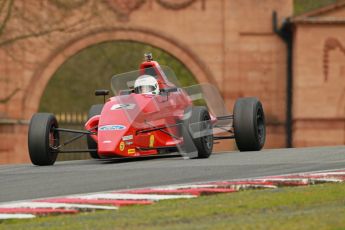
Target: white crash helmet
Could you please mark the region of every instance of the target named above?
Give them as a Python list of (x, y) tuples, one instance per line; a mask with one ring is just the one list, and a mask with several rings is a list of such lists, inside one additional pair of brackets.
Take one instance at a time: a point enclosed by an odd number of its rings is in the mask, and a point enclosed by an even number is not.
[(135, 81), (134, 86), (134, 92), (138, 94), (151, 94), (158, 95), (159, 93), (159, 88), (157, 80), (153, 77), (149, 75), (142, 75)]

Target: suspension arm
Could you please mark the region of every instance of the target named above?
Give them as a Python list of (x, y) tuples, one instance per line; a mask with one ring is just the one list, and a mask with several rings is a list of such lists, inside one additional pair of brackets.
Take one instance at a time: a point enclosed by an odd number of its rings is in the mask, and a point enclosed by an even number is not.
[(137, 134), (142, 133), (146, 133), (154, 131), (161, 130), (167, 128), (175, 127), (181, 125), (182, 125), (182, 123), (177, 123), (177, 124), (161, 127), (155, 127), (142, 130), (137, 131)]
[(221, 116), (217, 117), (217, 120), (223, 120), (234, 119), (234, 115), (227, 115), (225, 116)]
[[(72, 133), (87, 134), (93, 134), (95, 133), (88, 130), (75, 130), (71, 129), (59, 128), (53, 128), (53, 131), (66, 132)], [(92, 130), (95, 128), (91, 129)]]
[(213, 139), (216, 140), (232, 139), (236, 139), (235, 138), (234, 134), (233, 136), (214, 136)]
[(98, 127), (96, 126), (88, 130), (79, 130), (60, 128), (53, 128), (53, 131), (64, 132), (71, 133), (75, 133), (79, 134), (66, 141), (58, 146), (52, 146), (51, 148), (54, 150), (61, 152), (88, 152), (88, 150), (60, 150), (60, 148), (69, 144), (86, 135), (95, 134), (97, 133), (91, 131), (94, 130)]
[(65, 149), (67, 150), (60, 150), (57, 152), (62, 153), (81, 153), (93, 151), (98, 151), (95, 149), (69, 149), (71, 150)]

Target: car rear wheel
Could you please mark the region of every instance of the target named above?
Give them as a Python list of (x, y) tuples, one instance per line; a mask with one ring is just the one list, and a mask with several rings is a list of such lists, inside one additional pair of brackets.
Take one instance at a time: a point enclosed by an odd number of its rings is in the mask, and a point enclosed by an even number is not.
[[(98, 147), (97, 142), (94, 141), (90, 135), (87, 135), (87, 141), (88, 149), (93, 149), (96, 151), (90, 151), (90, 157), (94, 159), (100, 159), (100, 158), (97, 152)], [(97, 105), (92, 105), (89, 111), (88, 115), (88, 119), (96, 115), (100, 115), (103, 108), (103, 104), (95, 104)]]
[(183, 134), (184, 144), (183, 148), (187, 153), (197, 151), (197, 158), (207, 158), (211, 155), (213, 147), (213, 142), (212, 125), (210, 121), (210, 116), (208, 111), (205, 107), (199, 106), (191, 107), (186, 109), (183, 122)]
[(237, 146), (240, 151), (256, 151), (261, 150), (264, 145), (266, 136), (265, 120), (264, 111), (261, 102), (256, 98), (248, 97), (250, 98), (241, 98), (236, 101), (234, 108), (234, 130), (235, 138)]
[(29, 128), (28, 139), (28, 146), (31, 162), (35, 165), (41, 166), (52, 165), (55, 163), (58, 153), (57, 147), (59, 146), (59, 135), (58, 131), (54, 130), (54, 128), (58, 128), (58, 122), (53, 114), (45, 113), (37, 113), (33, 115), (33, 116), (30, 122)]

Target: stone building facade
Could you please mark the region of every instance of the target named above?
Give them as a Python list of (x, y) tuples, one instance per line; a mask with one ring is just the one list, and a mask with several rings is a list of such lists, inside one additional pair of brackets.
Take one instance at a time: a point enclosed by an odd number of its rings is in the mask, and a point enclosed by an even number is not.
[[(287, 52), (286, 43), (272, 30), (272, 12), (277, 12), (279, 28), (284, 20), (292, 15), (293, 0), (203, 0), (73, 0), (69, 1), (57, 0), (36, 1), (32, 0), (5, 0), (0, 11), (0, 163), (26, 162), (29, 160), (27, 150), (27, 122), (37, 110), (42, 95), (49, 80), (64, 62), (80, 51), (92, 45), (107, 41), (133, 41), (145, 43), (162, 49), (176, 57), (191, 71), (200, 83), (208, 82), (217, 86), (224, 98), (226, 104), (230, 112), (237, 97), (256, 96), (264, 103), (268, 126), (267, 148), (285, 147), (286, 143), (286, 107)], [(292, 18), (294, 37), (294, 53), (293, 118), (293, 146), (302, 146), (332, 144), (344, 144), (344, 119), (344, 76), (342, 62), (345, 58), (343, 50), (344, 36), (339, 30), (341, 23), (329, 24), (307, 22), (309, 15)], [(336, 17), (342, 17), (340, 6), (326, 12)], [(314, 135), (324, 130), (325, 139)], [(231, 148), (231, 142), (227, 142), (222, 148)], [(327, 26), (331, 26), (331, 32), (328, 32)], [(334, 139), (329, 139), (330, 134), (334, 135)]]
[(339, 1), (336, 3), (290, 19), (294, 28), (293, 57), (293, 146), (300, 146), (345, 145), (345, 1)]

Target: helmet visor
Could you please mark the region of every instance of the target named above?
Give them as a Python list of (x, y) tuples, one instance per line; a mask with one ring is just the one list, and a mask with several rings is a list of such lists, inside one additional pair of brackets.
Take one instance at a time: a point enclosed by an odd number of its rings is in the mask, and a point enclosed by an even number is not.
[(142, 85), (144, 86), (139, 86), (135, 88), (135, 93), (140, 94), (150, 93), (154, 91), (155, 91), (156, 87), (151, 85)]

